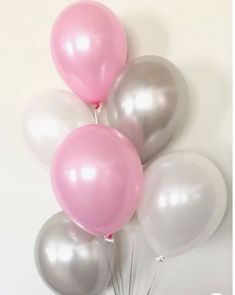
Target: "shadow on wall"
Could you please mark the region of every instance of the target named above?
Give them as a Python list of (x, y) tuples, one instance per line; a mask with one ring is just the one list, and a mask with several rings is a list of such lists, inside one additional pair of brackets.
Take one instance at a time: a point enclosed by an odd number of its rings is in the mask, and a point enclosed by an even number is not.
[[(163, 22), (159, 18), (155, 16), (147, 15), (130, 15), (122, 17), (122, 22), (126, 30), (128, 41), (128, 46), (129, 58), (131, 58), (143, 55), (154, 55), (165, 56), (167, 51), (168, 45), (168, 35)], [(144, 42), (142, 37), (142, 36), (144, 36)]]
[[(228, 79), (220, 68), (216, 64), (211, 62), (206, 59), (200, 59), (196, 60), (192, 57), (191, 61), (186, 64), (182, 65), (181, 69), (185, 77), (188, 87), (190, 105), (187, 123), (184, 130), (186, 136), (188, 132), (192, 132), (194, 129), (200, 131), (199, 129), (203, 128), (203, 132), (210, 136), (218, 137), (217, 131), (215, 134), (215, 130), (219, 131), (221, 125), (221, 121), (227, 116), (230, 111), (231, 103), (231, 86)], [(218, 134), (224, 136), (224, 140), (227, 140), (227, 134)], [(200, 136), (200, 132), (197, 136)], [(205, 134), (201, 136), (205, 136)]]

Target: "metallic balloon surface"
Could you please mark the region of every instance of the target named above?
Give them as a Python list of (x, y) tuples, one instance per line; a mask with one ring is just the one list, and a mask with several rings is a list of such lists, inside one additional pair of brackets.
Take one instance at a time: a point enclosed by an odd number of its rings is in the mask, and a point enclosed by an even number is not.
[(138, 207), (140, 199), (142, 196), (143, 174), (143, 170), (139, 156), (135, 148), (127, 138), (115, 129), (98, 124), (94, 124), (79, 128), (68, 135), (58, 149), (55, 155), (52, 167), (51, 176), (54, 193), (63, 211), (76, 223), (89, 233), (97, 235), (108, 235), (121, 229), (130, 219)]
[(50, 166), (55, 151), (66, 135), (76, 128), (88, 124), (94, 123), (94, 116), (90, 110), (83, 101), (79, 100), (75, 95), (67, 91), (59, 90), (48, 90), (41, 93), (35, 97), (25, 114), (23, 122), (23, 128), (24, 138), (28, 146), (33, 152), (46, 166)]
[(131, 140), (139, 152), (143, 163), (147, 162), (164, 148), (176, 132), (183, 120), (187, 104), (187, 94), (186, 85), (183, 76), (175, 66), (167, 60), (163, 58), (155, 56), (144, 56), (135, 59), (128, 64), (126, 68), (117, 81), (110, 93), (107, 103), (107, 111), (108, 121), (110, 126), (119, 130)]
[(107, 7), (99, 2), (82, 0), (73, 3), (64, 9), (58, 17), (53, 28), (51, 38), (51, 46), (53, 58), (58, 71), (67, 85), (85, 101), (89, 103), (99, 103), (107, 99), (107, 94), (116, 78), (126, 64), (127, 52), (127, 41), (124, 29), (115, 14)]
[(222, 175), (216, 166), (209, 160), (200, 154), (192, 152), (177, 152), (168, 154), (159, 158), (146, 170), (144, 184), (144, 198), (138, 210), (138, 218), (143, 229), (144, 234), (150, 245), (156, 253), (167, 257), (180, 255), (192, 249), (199, 244), (209, 238), (221, 222), (225, 212), (227, 200), (227, 194), (226, 185)]
[(58, 213), (48, 220), (42, 228), (38, 236), (35, 248), (35, 258), (38, 270), (42, 278), (50, 288), (58, 294), (67, 295), (95, 295), (99, 294), (105, 289), (109, 282), (113, 261), (113, 252), (111, 243), (105, 242), (103, 238), (99, 238), (91, 235), (85, 232), (73, 223), (62, 213)]

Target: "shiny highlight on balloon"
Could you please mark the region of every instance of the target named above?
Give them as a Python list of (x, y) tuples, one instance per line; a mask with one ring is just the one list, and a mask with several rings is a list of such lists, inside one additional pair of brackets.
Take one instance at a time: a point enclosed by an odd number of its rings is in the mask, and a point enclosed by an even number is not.
[(35, 247), (35, 257), (37, 268), (42, 278), (50, 289), (54, 292), (64, 295), (96, 295), (101, 293), (107, 286), (110, 280), (113, 266), (114, 253), (113, 252), (113, 245), (105, 242), (103, 238), (98, 238), (87, 233), (73, 223), (62, 213), (58, 213), (50, 218), (43, 226), (39, 233)]
[(90, 125), (79, 128), (70, 134), (59, 147), (54, 159), (52, 169), (52, 183), (55, 195), (60, 205), (66, 214), (77, 224), (90, 233), (97, 235), (108, 235), (114, 233), (122, 228), (130, 219), (136, 210), (142, 195), (143, 169), (137, 152), (135, 148), (128, 139), (116, 130), (109, 127), (97, 124), (98, 125)]
[(227, 191), (224, 179), (217, 167), (208, 159), (200, 154), (192, 152), (175, 152), (164, 155), (153, 162), (145, 172), (144, 181), (144, 197), (138, 209), (138, 218), (143, 230), (145, 236), (150, 245), (157, 255), (168, 257), (184, 254), (208, 239), (214, 232), (222, 221), (226, 209), (227, 199)]
[(51, 36), (51, 49), (54, 62), (59, 73), (67, 85), (82, 99), (86, 102), (94, 104), (101, 103), (107, 99), (108, 92), (125, 65), (127, 56), (127, 41), (124, 29), (115, 14), (107, 7), (100, 3), (93, 1), (80, 1), (72, 4), (62, 11), (54, 25)]
[(73, 93), (67, 91), (54, 89), (52, 90), (47, 90), (42, 92), (32, 99), (32, 101), (24, 115), (23, 122), (23, 133), (25, 142), (33, 153), (46, 167), (50, 167), (54, 155), (58, 147), (67, 135), (75, 129), (84, 125), (91, 124), (95, 122), (94, 116), (91, 111), (85, 103), (77, 98)]
[(182, 75), (175, 65), (163, 58), (156, 56), (143, 56), (132, 60), (127, 66), (114, 85), (109, 95), (106, 108), (108, 122), (110, 126), (117, 129), (129, 138), (135, 146), (139, 153), (143, 164), (159, 153), (169, 142), (176, 133), (184, 121), (187, 107), (187, 89), (185, 81)]

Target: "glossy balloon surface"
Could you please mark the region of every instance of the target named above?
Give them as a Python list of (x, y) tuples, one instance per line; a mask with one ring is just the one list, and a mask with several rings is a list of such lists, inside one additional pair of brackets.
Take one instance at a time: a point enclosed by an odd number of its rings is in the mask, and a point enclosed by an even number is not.
[(85, 232), (73, 223), (62, 213), (58, 213), (47, 221), (42, 228), (38, 236), (35, 248), (35, 256), (37, 267), (42, 278), (51, 289), (58, 294), (65, 295), (96, 295), (101, 293), (106, 287), (109, 282), (111, 275), (111, 270), (113, 262), (113, 251), (111, 243), (105, 243), (104, 239), (93, 236)]
[(37, 158), (44, 164), (49, 167), (51, 164), (55, 151), (67, 135), (74, 129), (85, 125), (94, 123), (95, 119), (91, 111), (85, 103), (78, 99), (75, 95), (70, 92), (62, 90), (46, 90), (37, 95), (32, 101), (25, 113), (23, 120), (23, 130), (24, 140)]
[(70, 5), (60, 14), (55, 23), (52, 31), (51, 40), (51, 46), (53, 58), (58, 71), (65, 82), (80, 98), (89, 103), (99, 103), (107, 99), (107, 95), (117, 76), (126, 64), (127, 52), (127, 42), (125, 32), (116, 15), (107, 7), (100, 3), (93, 1), (79, 1)]
[(59, 148), (54, 158), (52, 170), (52, 182), (56, 198), (64, 211), (67, 215), (84, 229), (89, 232), (96, 235), (106, 235), (111, 234), (119, 230), (127, 223), (134, 213), (140, 201), (142, 191), (143, 169), (137, 151), (128, 139), (116, 130), (102, 125), (90, 125), (76, 129), (67, 137)]
[(110, 126), (117, 129), (130, 139), (137, 149), (141, 157), (143, 164), (160, 152), (167, 144), (178, 130), (184, 119), (186, 111), (187, 101), (187, 91), (185, 82), (183, 77), (179, 70), (170, 62), (163, 58), (155, 56), (144, 56), (135, 59), (128, 64), (123, 72), (118, 79), (111, 91), (107, 103), (107, 113), (108, 121)]
[(227, 196), (226, 185), (222, 175), (216, 166), (209, 160), (200, 154), (191, 152), (175, 152), (163, 156), (159, 158), (149, 167), (145, 173), (144, 182), (144, 198), (138, 210), (138, 218), (143, 229), (146, 238), (156, 254), (168, 257), (180, 255), (192, 249), (210, 237), (221, 223), (226, 208)]

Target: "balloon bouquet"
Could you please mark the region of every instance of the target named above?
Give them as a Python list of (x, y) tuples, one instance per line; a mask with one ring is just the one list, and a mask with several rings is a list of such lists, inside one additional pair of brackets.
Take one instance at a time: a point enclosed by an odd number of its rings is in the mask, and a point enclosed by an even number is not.
[[(51, 48), (54, 61), (58, 71), (65, 82), (74, 93), (58, 90), (52, 90), (41, 93), (34, 101), (26, 113), (24, 121), (24, 134), (26, 142), (41, 161), (51, 168), (51, 180), (55, 196), (64, 213), (59, 213), (48, 220), (39, 233), (35, 250), (36, 263), (41, 276), (53, 291), (65, 295), (90, 295), (101, 294), (106, 288), (112, 278), (114, 266), (114, 255), (115, 235), (131, 218), (136, 210), (140, 226), (147, 241), (158, 257), (169, 257), (182, 254), (190, 250), (209, 237), (216, 229), (222, 220), (226, 206), (226, 187), (223, 177), (215, 165), (202, 155), (194, 152), (174, 152), (159, 157), (143, 173), (143, 165), (159, 153), (168, 143), (182, 124), (187, 108), (187, 91), (184, 79), (179, 70), (169, 61), (157, 56), (143, 56), (127, 62), (127, 42), (124, 29), (117, 18), (110, 9), (99, 3), (91, 1), (81, 1), (68, 6), (58, 17), (53, 28), (51, 38)], [(97, 114), (103, 111), (107, 114), (108, 126), (98, 123)]]

